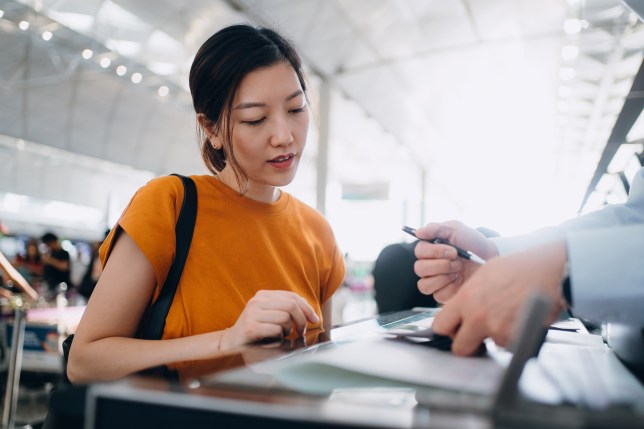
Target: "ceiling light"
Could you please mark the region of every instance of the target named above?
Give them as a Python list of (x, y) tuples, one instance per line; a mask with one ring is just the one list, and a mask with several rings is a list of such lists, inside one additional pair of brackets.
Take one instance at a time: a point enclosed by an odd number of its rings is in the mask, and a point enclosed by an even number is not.
[(160, 86), (158, 90), (158, 95), (162, 97), (166, 97), (169, 93), (169, 89), (167, 86), (163, 85), (164, 86)]
[(131, 81), (136, 84), (140, 83), (142, 80), (142, 74), (137, 72), (135, 73), (133, 73), (131, 77)]
[(564, 60), (571, 60), (575, 58), (579, 55), (579, 48), (576, 46), (572, 45), (568, 45), (563, 47), (561, 51), (561, 55)]
[(21, 21), (20, 21), (18, 25), (21, 30), (25, 31), (30, 27), (30, 23), (27, 21), (23, 21), (25, 20)]
[(576, 34), (580, 32), (582, 28), (582, 24), (580, 20), (576, 19), (566, 19), (563, 26), (565, 34)]
[(44, 41), (48, 41), (52, 39), (53, 33), (49, 31), (44, 31), (41, 36)]
[(88, 59), (92, 58), (93, 54), (93, 51), (90, 49), (84, 49), (82, 52), (82, 56), (84, 59)]
[(116, 74), (120, 76), (124, 76), (127, 72), (127, 67), (123, 65), (119, 65), (116, 69)]
[(105, 57), (103, 57), (99, 62), (100, 66), (103, 68), (107, 68), (111, 65), (111, 61), (109, 58)]

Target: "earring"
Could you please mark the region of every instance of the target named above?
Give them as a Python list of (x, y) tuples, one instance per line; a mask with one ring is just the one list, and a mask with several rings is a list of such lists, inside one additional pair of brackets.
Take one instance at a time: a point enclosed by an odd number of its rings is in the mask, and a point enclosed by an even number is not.
[(214, 140), (212, 135), (207, 135), (207, 140), (208, 144), (210, 144), (213, 149), (218, 150), (221, 148), (217, 142), (216, 141), (212, 141)]

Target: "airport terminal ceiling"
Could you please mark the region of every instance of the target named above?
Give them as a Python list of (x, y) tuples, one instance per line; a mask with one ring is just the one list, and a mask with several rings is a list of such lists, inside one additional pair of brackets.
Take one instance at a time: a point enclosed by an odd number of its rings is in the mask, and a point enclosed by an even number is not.
[[(0, 219), (15, 232), (44, 227), (38, 213), (51, 213), (51, 204), (82, 209), (88, 222), (56, 220), (60, 232), (100, 236), (105, 225), (114, 221), (133, 192), (150, 178), (164, 173), (205, 173), (197, 148), (194, 116), (187, 88), (187, 72), (197, 47), (213, 32), (229, 24), (243, 22), (273, 27), (289, 37), (300, 50), (311, 80), (313, 111), (317, 113), (320, 89), (330, 87), (327, 173), (318, 175), (318, 130), (312, 126), (305, 161), (289, 191), (315, 207), (320, 188), (326, 193), (325, 213), (336, 230), (341, 245), (378, 248), (387, 242), (404, 240), (399, 225), (454, 218), (507, 233), (523, 232), (535, 226), (557, 222), (575, 214), (642, 59), (644, 26), (620, 0), (190, 0), (186, 1), (102, 0), (0, 0)], [(346, 224), (343, 220), (352, 213), (366, 221)], [(640, 121), (629, 138), (644, 138)], [(379, 241), (371, 242), (374, 229), (380, 230)], [(325, 187), (318, 186), (319, 177), (326, 177)]]

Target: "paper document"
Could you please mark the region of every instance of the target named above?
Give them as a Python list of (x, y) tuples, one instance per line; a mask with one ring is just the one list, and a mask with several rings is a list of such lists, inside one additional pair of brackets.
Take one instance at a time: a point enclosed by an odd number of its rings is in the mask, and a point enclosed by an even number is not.
[[(490, 349), (485, 357), (458, 357), (449, 352), (407, 342), (377, 336), (361, 340), (324, 344), (317, 348), (304, 349), (279, 359), (260, 362), (251, 366), (212, 375), (202, 381), (205, 385), (222, 383), (274, 389), (281, 387), (311, 395), (327, 395), (343, 390), (375, 388), (412, 388), (423, 394), (427, 403), (441, 402), (441, 391), (450, 402), (455, 400), (451, 392), (457, 392), (468, 401), (465, 407), (472, 408), (472, 397), (491, 398), (496, 394), (513, 354), (503, 349)], [(571, 344), (544, 343), (539, 356), (528, 361), (519, 380), (519, 390), (527, 400), (554, 405), (564, 403), (575, 404), (592, 409), (602, 409), (615, 405), (632, 406), (644, 412), (644, 388), (628, 371), (607, 347), (582, 346)]]
[(337, 347), (320, 350), (316, 353), (296, 356), (283, 360), (278, 368), (272, 368), (278, 381), (291, 389), (310, 394), (327, 394), (337, 388), (364, 387), (388, 387), (410, 385), (435, 387), (481, 394), (494, 394), (497, 388), (504, 369), (503, 365), (488, 356), (484, 357), (458, 357), (449, 352), (383, 338), (372, 338), (365, 340), (341, 344)]

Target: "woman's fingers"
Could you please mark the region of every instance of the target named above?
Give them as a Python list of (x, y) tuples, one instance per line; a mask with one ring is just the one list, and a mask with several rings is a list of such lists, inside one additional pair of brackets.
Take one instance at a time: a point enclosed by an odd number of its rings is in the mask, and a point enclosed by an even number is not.
[(261, 290), (249, 301), (244, 311), (247, 336), (253, 339), (287, 336), (295, 329), (299, 335), (304, 335), (308, 321), (317, 324), (320, 320), (314, 309), (307, 303), (305, 299), (292, 292), (271, 290)]
[(267, 293), (261, 293), (261, 304), (263, 309), (280, 310), (286, 312), (295, 324), (297, 328), (298, 332), (302, 333), (306, 327), (307, 321), (314, 323), (319, 322), (319, 319), (313, 308), (302, 298), (295, 293), (283, 291), (259, 291)]
[(278, 326), (281, 328), (281, 332), (279, 332), (280, 335), (287, 336), (292, 332), (294, 326), (298, 326), (296, 322), (295, 324), (291, 315), (289, 312), (281, 310), (265, 310), (259, 313), (255, 321), (260, 324), (266, 324)]

